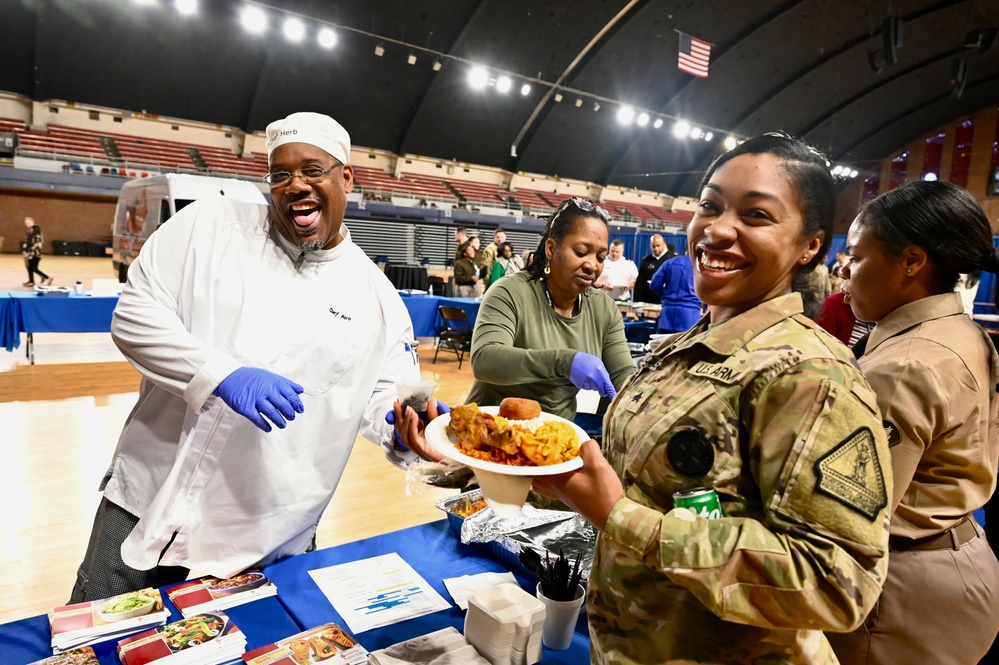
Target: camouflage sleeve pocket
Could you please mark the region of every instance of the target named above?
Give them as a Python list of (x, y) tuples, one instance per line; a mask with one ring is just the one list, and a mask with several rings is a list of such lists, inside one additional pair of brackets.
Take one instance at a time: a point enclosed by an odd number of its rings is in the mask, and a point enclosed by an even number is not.
[(862, 547), (878, 547), (885, 536), (884, 526), (891, 489), (891, 466), (885, 434), (872, 402), (837, 382), (826, 379), (818, 395), (819, 409), (814, 419), (805, 419), (795, 439), (794, 449), (787, 459), (770, 504), (771, 509), (778, 514), (827, 536), (855, 543)]

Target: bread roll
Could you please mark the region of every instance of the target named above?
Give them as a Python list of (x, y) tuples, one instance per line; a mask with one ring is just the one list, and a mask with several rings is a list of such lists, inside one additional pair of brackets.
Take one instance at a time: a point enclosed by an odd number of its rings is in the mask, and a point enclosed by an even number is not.
[(499, 409), (499, 415), (504, 418), (512, 420), (529, 420), (540, 416), (541, 412), (541, 408), (540, 403), (532, 399), (518, 398), (506, 398), (502, 400)]

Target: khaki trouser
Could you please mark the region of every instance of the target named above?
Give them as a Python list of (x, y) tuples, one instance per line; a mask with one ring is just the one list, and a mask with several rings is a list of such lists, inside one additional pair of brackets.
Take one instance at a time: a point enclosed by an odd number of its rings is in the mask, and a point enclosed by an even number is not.
[(999, 630), (999, 563), (980, 527), (975, 524), (978, 535), (957, 548), (925, 550), (894, 551), (890, 553), (886, 583), (876, 606), (859, 629), (849, 634), (826, 633), (842, 665), (976, 665), (989, 649)]

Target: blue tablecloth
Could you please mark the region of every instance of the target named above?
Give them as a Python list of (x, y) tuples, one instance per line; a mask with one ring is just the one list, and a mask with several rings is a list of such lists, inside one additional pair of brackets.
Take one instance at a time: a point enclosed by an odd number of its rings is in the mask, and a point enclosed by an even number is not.
[[(257, 600), (241, 606), (224, 610), (247, 637), (247, 651), (263, 646), (303, 630), (292, 618), (275, 597)], [(0, 625), (0, 662), (4, 665), (24, 665), (51, 656), (50, 635), (47, 617), (43, 615)], [(117, 638), (92, 646), (102, 665), (120, 665), (116, 654)], [(172, 611), (168, 621), (179, 620), (181, 616), (163, 594), (167, 607)]]
[(651, 334), (655, 333), (656, 321), (625, 321), (624, 324), (626, 337), (628, 342), (637, 343), (647, 343), (650, 339)]
[(39, 295), (35, 292), (0, 293), (0, 343), (7, 351), (12, 351), (19, 346), (21, 333), (50, 333), (109, 332), (112, 314), (118, 301), (118, 296), (95, 296), (71, 294), (67, 296)]
[[(347, 626), (309, 575), (308, 571), (348, 562), (396, 552), (446, 600), (453, 602), (441, 580), (446, 578), (489, 572), (506, 572), (507, 568), (488, 557), (479, 549), (461, 544), (451, 531), (446, 520), (435, 522), (331, 548), (296, 556), (268, 566), (265, 571), (280, 589), (280, 598), (286, 609), (299, 624), (308, 627), (331, 621)], [(354, 635), (369, 650), (381, 649), (398, 642), (451, 626), (463, 633), (465, 612), (453, 606), (449, 609)], [(555, 651), (545, 648), (541, 664), (569, 664), (589, 663), (589, 641), (584, 615), (579, 618), (570, 648), (563, 651)], [(533, 595), (537, 583), (515, 572), (518, 582)]]
[(408, 310), (412, 321), (416, 337), (436, 337), (438, 333), (443, 327), (443, 322), (438, 313), (438, 309), (441, 305), (457, 307), (463, 310), (473, 328), (481, 304), (480, 300), (473, 298), (450, 298), (426, 295), (400, 293), (404, 303)]

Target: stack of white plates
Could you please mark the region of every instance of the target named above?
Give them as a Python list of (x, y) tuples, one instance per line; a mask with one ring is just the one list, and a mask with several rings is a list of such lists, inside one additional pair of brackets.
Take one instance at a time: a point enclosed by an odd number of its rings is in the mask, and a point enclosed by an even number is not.
[(466, 640), (487, 660), (493, 665), (531, 665), (539, 661), (542, 655), (542, 632), (546, 611), (542, 602), (514, 584), (502, 584), (478, 593), (469, 599), (464, 632)]

